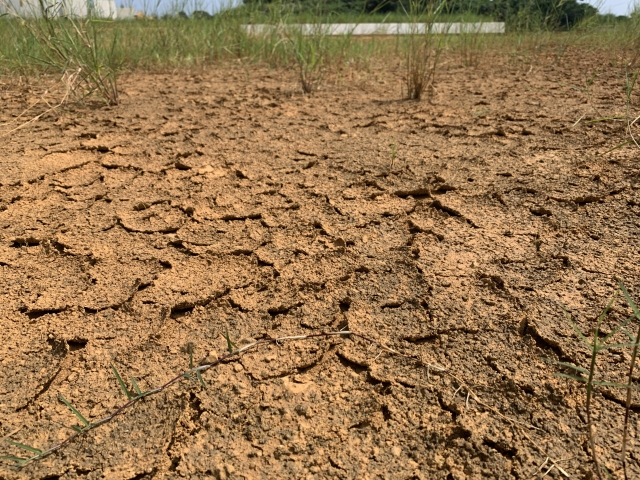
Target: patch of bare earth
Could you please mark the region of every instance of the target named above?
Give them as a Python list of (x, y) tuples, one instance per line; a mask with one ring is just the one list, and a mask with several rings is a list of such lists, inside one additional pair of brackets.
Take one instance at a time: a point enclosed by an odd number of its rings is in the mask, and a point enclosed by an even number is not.
[[(336, 338), (263, 347), (205, 373), (208, 389), (187, 380), (137, 406), (54, 455), (18, 471), (0, 466), (0, 478), (412, 478), (531, 478), (549, 455), (573, 478), (588, 477), (591, 468), (584, 419), (584, 394), (580, 385), (553, 377), (558, 368), (543, 361), (548, 356), (585, 366), (588, 356), (561, 314), (564, 304), (586, 332), (621, 276), (633, 294), (639, 293), (638, 234), (640, 207), (638, 150), (625, 148), (597, 157), (625, 139), (619, 123), (573, 123), (592, 111), (581, 93), (566, 86), (583, 82), (585, 69), (596, 70), (601, 60), (576, 54), (556, 65), (520, 66), (503, 62), (476, 68), (443, 67), (433, 103), (400, 100), (402, 68), (373, 67), (368, 74), (353, 72), (309, 97), (299, 95), (293, 74), (220, 66), (196, 75), (139, 75), (126, 79), (119, 107), (64, 110), (0, 140), (0, 435), (44, 449), (69, 435), (77, 420), (58, 398), (61, 393), (90, 419), (100, 419), (125, 401), (109, 364), (148, 390), (188, 368), (187, 344), (193, 343), (197, 360), (225, 353), (224, 326), (235, 340), (350, 329), (446, 369), (471, 386), (482, 406), (449, 375), (427, 370), (353, 338)], [(601, 459), (617, 471), (623, 394), (612, 388), (595, 397)], [(622, 79), (614, 72), (600, 73), (593, 92), (599, 110), (622, 111)], [(614, 349), (602, 357), (598, 373), (607, 380), (622, 381), (631, 355)], [(24, 94), (8, 90), (0, 112), (0, 123), (9, 121), (27, 105)], [(629, 469), (633, 478), (640, 475), (633, 410)], [(22, 453), (4, 444), (0, 454)], [(610, 322), (628, 314), (622, 306)]]

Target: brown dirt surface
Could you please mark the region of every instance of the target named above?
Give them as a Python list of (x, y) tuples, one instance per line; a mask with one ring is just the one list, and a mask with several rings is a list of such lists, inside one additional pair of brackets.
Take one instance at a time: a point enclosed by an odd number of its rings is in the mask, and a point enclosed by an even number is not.
[[(285, 478), (534, 478), (548, 456), (573, 478), (591, 478), (582, 385), (552, 376), (561, 369), (544, 361), (549, 357), (587, 367), (588, 353), (562, 315), (563, 304), (586, 333), (621, 277), (633, 295), (639, 290), (640, 151), (627, 147), (599, 156), (626, 139), (622, 122), (587, 122), (596, 117), (584, 94), (572, 88), (607, 60), (576, 51), (557, 62), (519, 63), (496, 58), (472, 69), (443, 64), (433, 102), (402, 101), (401, 65), (375, 65), (327, 79), (315, 95), (301, 96), (293, 72), (226, 65), (192, 74), (132, 75), (125, 79), (118, 107), (79, 106), (58, 111), (1, 139), (0, 176), (0, 436), (43, 449), (67, 437), (77, 420), (58, 398), (61, 393), (92, 421), (108, 414), (125, 401), (109, 365), (147, 390), (188, 369), (190, 343), (198, 360), (226, 353), (225, 327), (238, 346), (259, 338), (349, 329), (447, 370), (439, 373), (350, 337), (266, 345), (204, 373), (207, 389), (188, 379), (151, 397), (53, 455), (17, 471), (1, 465), (2, 479)], [(604, 464), (618, 476), (624, 391), (603, 387), (595, 402), (599, 454)], [(595, 108), (611, 117), (624, 112), (623, 80), (615, 68), (599, 72), (591, 92)], [(0, 124), (11, 122), (38, 94), (16, 85), (3, 87)], [(631, 353), (613, 348), (599, 358), (599, 378), (623, 382)], [(640, 476), (636, 395), (633, 406), (629, 468), (632, 479)], [(618, 301), (604, 331), (630, 313), (625, 303)], [(1, 456), (25, 453), (3, 441)]]

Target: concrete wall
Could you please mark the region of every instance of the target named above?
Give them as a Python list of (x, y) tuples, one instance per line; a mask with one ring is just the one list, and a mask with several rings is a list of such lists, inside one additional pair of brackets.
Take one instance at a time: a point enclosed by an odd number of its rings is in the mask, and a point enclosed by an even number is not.
[[(244, 30), (252, 34), (267, 34), (275, 28), (284, 28), (294, 31), (299, 31), (304, 35), (320, 34), (331, 35), (404, 35), (414, 33), (420, 34), (425, 32), (428, 24), (422, 23), (386, 23), (382, 24), (368, 23), (358, 24), (296, 24), (282, 25), (277, 27), (272, 25), (243, 25)], [(500, 34), (505, 33), (505, 24), (500, 22), (459, 23), (434, 23), (430, 25), (430, 33), (447, 34), (474, 33), (489, 33)]]

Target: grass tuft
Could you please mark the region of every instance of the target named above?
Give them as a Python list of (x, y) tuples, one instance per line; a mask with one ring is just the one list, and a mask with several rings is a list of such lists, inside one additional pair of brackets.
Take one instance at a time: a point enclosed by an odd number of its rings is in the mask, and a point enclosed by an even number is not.
[[(70, 86), (73, 93), (81, 99), (95, 93), (108, 105), (117, 105), (119, 100), (118, 79), (122, 64), (119, 56), (120, 46), (120, 33), (109, 26), (112, 22), (91, 17), (81, 18), (71, 15), (60, 18), (51, 16), (48, 9), (39, 5), (27, 16), (22, 16), (3, 0), (0, 1), (13, 18), (6, 22), (22, 44), (29, 49), (28, 59), (36, 66), (57, 72), (65, 76), (73, 75), (74, 82)], [(26, 58), (19, 58), (21, 63), (25, 63)]]
[(407, 98), (413, 100), (420, 100), (424, 95), (431, 97), (433, 93), (436, 73), (444, 46), (444, 35), (433, 33), (433, 24), (439, 19), (444, 2), (437, 6), (430, 2), (425, 4), (420, 0), (412, 0), (408, 14), (410, 22), (410, 32), (406, 35), (404, 52), (405, 56), (405, 83), (407, 91)]

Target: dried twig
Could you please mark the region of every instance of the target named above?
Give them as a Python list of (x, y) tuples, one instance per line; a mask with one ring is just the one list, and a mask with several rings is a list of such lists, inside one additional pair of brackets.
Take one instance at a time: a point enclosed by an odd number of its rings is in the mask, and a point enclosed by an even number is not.
[[(470, 399), (521, 431), (524, 436), (528, 439), (537, 451), (544, 454), (541, 449), (524, 430), (524, 427), (535, 430), (542, 430), (533, 426), (510, 418), (504, 415), (496, 408), (481, 401), (469, 386), (457, 376), (441, 366), (429, 363), (416, 356), (405, 354), (389, 347), (383, 343), (365, 335), (347, 330), (332, 332), (321, 332), (313, 334), (277, 337), (278, 338), (266, 337), (239, 347), (232, 342), (226, 330), (224, 336), (227, 341), (227, 353), (217, 358), (205, 358), (196, 366), (193, 362), (193, 347), (189, 345), (189, 369), (175, 376), (161, 386), (142, 392), (134, 378), (130, 378), (133, 390), (128, 389), (124, 381), (114, 366), (111, 367), (122, 390), (127, 397), (127, 401), (110, 414), (94, 422), (89, 421), (68, 401), (62, 396), (58, 397), (73, 413), (82, 425), (72, 427), (74, 432), (62, 441), (44, 450), (10, 440), (10, 436), (16, 433), (15, 431), (5, 437), (9, 443), (33, 454), (26, 458), (11, 456), (1, 456), (0, 459), (12, 462), (19, 468), (57, 452), (78, 438), (85, 435), (90, 431), (104, 424), (111, 422), (114, 418), (123, 413), (145, 397), (159, 393), (184, 379), (197, 381), (206, 387), (202, 374), (209, 369), (238, 357), (248, 351), (263, 345), (279, 345), (285, 342), (348, 336), (358, 338), (388, 353), (409, 359), (426, 368), (427, 372), (432, 371), (442, 372), (457, 382), (459, 386), (456, 393), (463, 388), (467, 391), (465, 405), (468, 406)], [(549, 462), (562, 474), (568, 477), (567, 473), (559, 466), (557, 461), (548, 456), (544, 465)]]

